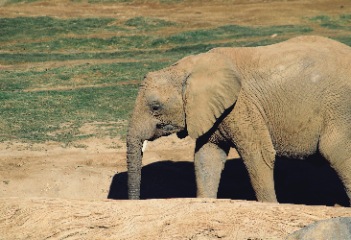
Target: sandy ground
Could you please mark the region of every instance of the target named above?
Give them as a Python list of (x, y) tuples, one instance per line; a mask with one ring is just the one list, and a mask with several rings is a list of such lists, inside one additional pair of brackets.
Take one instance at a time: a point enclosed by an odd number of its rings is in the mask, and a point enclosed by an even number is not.
[(343, 208), (317, 207), (310, 207), (299, 205), (282, 205), (252, 202), (224, 200), (198, 199), (171, 199), (140, 201), (97, 201), (38, 198), (24, 199), (15, 198), (6, 200), (0, 199), (0, 222), (3, 235), (0, 239), (141, 239), (246, 239), (282, 239), (291, 232), (320, 219), (349, 215), (351, 211)]
[[(92, 139), (81, 142), (86, 148), (62, 147), (56, 144), (25, 145), (18, 143), (5, 143), (1, 145), (0, 177), (0, 239), (153, 239), (283, 239), (290, 233), (318, 220), (342, 216), (351, 216), (351, 208), (338, 206), (347, 204), (347, 199), (340, 183), (336, 183), (328, 166), (302, 163), (287, 165), (281, 160), (278, 196), (283, 202), (298, 203), (321, 204), (313, 206), (298, 204), (273, 204), (256, 202), (245, 170), (235, 150), (231, 151), (222, 180), (219, 195), (222, 199), (194, 199), (196, 192), (192, 159), (194, 142), (189, 138), (182, 140), (173, 135), (149, 143), (144, 158), (142, 198), (148, 200), (128, 201), (126, 183), (127, 179), (125, 157), (126, 150), (123, 141), (116, 139)], [(316, 179), (312, 175), (321, 176)]]
[[(0, 167), (0, 174), (1, 178), (0, 187), (0, 197), (58, 197), (74, 199), (105, 199), (109, 196), (109, 191), (113, 178), (126, 172), (126, 150), (125, 143), (119, 139), (90, 139), (74, 143), (77, 146), (84, 146), (84, 148), (70, 147), (63, 147), (56, 143), (51, 143), (30, 145), (28, 144), (7, 142), (0, 145), (1, 156)], [(175, 136), (171, 136), (154, 142), (150, 142), (144, 156), (143, 164), (146, 166), (161, 160), (176, 161), (191, 161), (193, 141), (189, 138), (182, 141)]]
[[(278, 199), (282, 204), (272, 204), (256, 202), (245, 168), (234, 150), (230, 153), (219, 191), (219, 200), (203, 199), (194, 199), (196, 192), (192, 159), (194, 143), (191, 139), (178, 140), (174, 135), (151, 142), (144, 155), (141, 195), (144, 201), (127, 201), (125, 150), (125, 143), (120, 139), (88, 139), (67, 147), (51, 142), (43, 144), (26, 144), (18, 142), (5, 142), (0, 144), (0, 240), (11, 239), (269, 239), (283, 239), (290, 233), (318, 220), (341, 216), (351, 216), (351, 209), (346, 207), (348, 200), (340, 182), (328, 165), (319, 161), (319, 156), (303, 161), (292, 161), (281, 159), (277, 161), (276, 178)], [(285, 24), (301, 24), (306, 17), (326, 14), (337, 15), (350, 12), (351, 2), (347, 0), (327, 1), (318, 0), (314, 1), (301, 0), (283, 1), (234, 1), (236, 5), (231, 4), (227, 1), (215, 1), (200, 5), (198, 0), (189, 4), (179, 3), (165, 9), (163, 4), (121, 5), (93, 5), (81, 3), (77, 9), (75, 2), (53, 0), (44, 4), (38, 3), (0, 7), (0, 15), (8, 17), (45, 15), (63, 17), (111, 16), (122, 20), (141, 14), (189, 23), (189, 28), (227, 24), (260, 25)]]

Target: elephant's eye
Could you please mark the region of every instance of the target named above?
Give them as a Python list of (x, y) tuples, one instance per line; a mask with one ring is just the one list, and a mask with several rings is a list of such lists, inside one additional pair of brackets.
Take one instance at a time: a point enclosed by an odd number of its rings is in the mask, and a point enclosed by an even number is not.
[(150, 108), (153, 114), (155, 115), (159, 115), (161, 110), (162, 110), (162, 105), (158, 102), (153, 102), (150, 104)]
[(152, 110), (155, 111), (156, 111), (160, 110), (160, 106), (156, 105), (154, 105), (153, 107), (152, 105)]

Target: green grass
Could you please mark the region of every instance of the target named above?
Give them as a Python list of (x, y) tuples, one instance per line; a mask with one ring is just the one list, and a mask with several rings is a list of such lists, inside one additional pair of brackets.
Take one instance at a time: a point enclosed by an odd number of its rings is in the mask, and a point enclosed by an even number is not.
[(338, 41), (347, 45), (351, 46), (351, 35), (346, 35), (348, 36), (343, 36), (335, 37), (334, 39)]
[(184, 0), (88, 0), (89, 3), (135, 3), (152, 2), (161, 3), (165, 4), (176, 3), (182, 2)]
[(152, 45), (157, 46), (170, 44), (177, 45), (185, 45), (189, 44), (202, 43), (227, 40), (230, 41), (237, 40), (241, 38), (258, 37), (268, 37), (274, 34), (286, 34), (291, 33), (300, 34), (304, 34), (312, 31), (312, 29), (308, 27), (302, 26), (293, 26), (289, 25), (283, 26), (259, 27), (250, 27), (234, 25), (227, 25), (212, 29), (201, 29), (193, 31), (182, 32), (165, 38), (161, 38), (153, 41)]
[(27, 42), (3, 46), (2, 50), (20, 51), (31, 52), (59, 52), (63, 51), (67, 52), (72, 51), (80, 52), (93, 51), (112, 51), (118, 49), (118, 50), (141, 49), (145, 49), (145, 43), (152, 41), (149, 36), (141, 36), (116, 36), (109, 38), (92, 38), (88, 37), (64, 38), (60, 38), (54, 39), (47, 41), (44, 40), (39, 42)]
[(161, 55), (166, 51), (154, 49), (149, 50), (145, 50), (128, 50), (124, 51), (98, 52), (89, 52), (67, 53), (47, 53), (43, 52), (29, 53), (10, 53), (6, 52), (4, 53), (0, 53), (0, 64), (14, 64), (43, 62), (56, 61), (82, 60), (86, 59), (87, 60), (95, 59), (99, 60), (106, 59), (125, 59), (125, 61), (129, 61), (131, 58), (136, 59), (153, 61), (162, 58), (166, 57)]
[(39, 1), (37, 0), (6, 0), (6, 4), (10, 4), (25, 3), (29, 3)]
[[(70, 142), (85, 137), (78, 133), (78, 128), (85, 123), (96, 122), (106, 122), (115, 121), (119, 119), (127, 119), (133, 106), (137, 91), (137, 87), (132, 85), (126, 85), (126, 86), (80, 89), (68, 91), (54, 91), (24, 92), (3, 92), (0, 96), (1, 105), (0, 106), (1, 117), (0, 128), (0, 141), (12, 139), (30, 141), (45, 141), (50, 140), (64, 142)], [(70, 123), (68, 130), (59, 128), (64, 123)], [(51, 133), (58, 131), (58, 134)]]
[[(78, 129), (87, 123), (98, 122), (114, 122), (128, 119), (133, 107), (138, 88), (136, 84), (118, 85), (119, 82), (134, 80), (141, 80), (146, 73), (157, 68), (162, 68), (169, 63), (159, 62), (130, 62), (92, 65), (86, 64), (71, 67), (67, 66), (45, 70), (11, 71), (0, 71), (0, 120), (0, 141), (11, 140), (18, 140), (34, 142), (56, 141), (68, 144), (80, 139), (95, 136), (101, 136), (101, 130), (93, 134), (82, 135)], [(110, 131), (104, 132), (105, 136), (125, 135), (127, 126), (115, 123), (110, 127)], [(63, 87), (72, 87), (72, 90), (44, 90), (50, 88), (59, 89)], [(66, 123), (70, 124), (65, 127), (61, 127)], [(88, 85), (96, 85), (91, 87), (84, 87)]]
[(156, 29), (175, 25), (175, 23), (168, 21), (167, 21), (160, 19), (151, 18), (141, 17), (140, 16), (138, 17), (132, 18), (126, 21), (125, 24), (126, 26), (133, 27), (146, 31), (152, 29)]
[[(141, 49), (147, 49), (162, 48), (166, 47), (170, 48), (180, 45), (187, 45), (203, 43), (208, 43), (216, 41), (226, 41), (230, 42), (236, 39), (252, 37), (267, 37), (276, 34), (286, 34), (290, 33), (303, 34), (313, 31), (311, 28), (303, 26), (277, 26), (258, 28), (245, 27), (234, 25), (229, 25), (213, 29), (204, 29), (193, 31), (188, 31), (164, 37), (158, 36), (154, 34), (150, 36), (146, 35), (116, 36), (109, 38), (91, 38), (87, 37), (67, 38), (60, 38), (46, 41), (12, 44), (6, 45), (0, 48), (3, 50), (12, 50), (19, 51), (23, 50), (33, 52), (45, 52), (60, 51), (64, 50), (69, 51), (83, 51), (112, 50), (116, 49), (120, 50)], [(142, 29), (148, 29), (150, 25), (145, 25)]]
[(4, 71), (0, 71), (0, 89), (7, 92), (22, 91), (33, 89), (46, 88), (73, 87), (71, 88), (83, 87), (87, 85), (115, 84), (126, 81), (133, 80), (141, 80), (146, 73), (155, 69), (159, 69), (171, 63), (158, 61), (156, 62), (140, 62), (131, 62), (102, 64), (86, 64), (74, 66), (67, 66), (49, 69), (37, 70), (29, 70), (25, 71), (21, 70)]
[(337, 17), (332, 17), (324, 15), (321, 15), (310, 18), (310, 21), (318, 23), (320, 26), (325, 28), (337, 30), (346, 30), (351, 31), (351, 14), (343, 14), (345, 15), (335, 16)]
[(88, 0), (89, 3), (128, 3), (133, 2), (132, 0)]
[[(239, 39), (260, 37), (265, 39), (260, 40), (269, 43), (269, 37), (273, 34), (285, 35), (290, 34), (303, 34), (313, 31), (307, 26), (292, 26), (248, 27), (233, 25), (228, 25), (210, 29), (201, 29), (193, 31), (181, 31), (182, 25), (156, 18), (135, 17), (117, 24), (115, 19), (73, 19), (63, 20), (45, 17), (28, 18), (0, 19), (1, 24), (5, 26), (2, 30), (0, 39), (3, 43), (0, 46), (0, 63), (5, 64), (11, 64), (32, 62), (61, 61), (87, 59), (124, 59), (128, 58), (141, 59), (145, 56), (149, 59), (156, 59), (164, 53), (175, 53), (179, 51), (176, 57), (182, 57), (186, 50), (196, 54), (211, 47), (226, 46), (237, 46), (254, 45), (255, 40), (243, 44)], [(157, 32), (160, 28), (171, 27), (179, 29), (179, 33), (166, 36)], [(116, 34), (119, 36), (103, 37), (91, 37), (90, 34), (98, 31), (107, 31), (111, 34)], [(41, 36), (38, 41), (37, 35)]]
[(163, 51), (157, 50), (139, 50), (137, 51), (127, 51), (105, 52), (91, 52), (67, 53), (0, 53), (0, 64), (15, 64), (33, 62), (33, 63), (38, 62), (59, 61), (78, 60), (87, 59), (85, 60), (96, 59), (131, 59), (129, 58), (142, 59), (140, 60), (146, 59), (150, 60), (159, 58)]
[[(139, 16), (124, 20), (109, 18), (80, 18), (64, 19), (49, 17), (34, 17), (0, 18), (0, 64), (5, 66), (0, 72), (0, 141), (13, 140), (32, 142), (56, 141), (67, 144), (83, 138), (126, 135), (126, 123), (132, 110), (138, 87), (135, 81), (125, 84), (129, 80), (141, 81), (146, 73), (163, 68), (187, 55), (203, 52), (215, 47), (248, 46), (256, 46), (272, 44), (293, 36), (312, 33), (313, 29), (308, 26), (287, 25), (277, 26), (253, 27), (234, 25), (225, 25), (214, 28), (201, 28), (189, 31), (181, 23), (166, 21), (162, 19)], [(327, 23), (335, 24), (334, 28), (349, 31), (348, 25), (351, 20), (351, 15), (343, 15), (338, 17), (320, 16), (310, 19), (311, 22), (327, 27)], [(71, 0), (75, 2), (96, 3), (122, 3), (141, 2), (141, 0)], [(83, 133), (80, 127), (98, 122), (100, 124), (95, 132)], [(336, 38), (342, 42), (351, 45), (351, 39), (348, 34)], [(160, 3), (177, 3), (177, 0), (153, 0)], [(8, 4), (26, 3), (30, 1), (11, 0)], [(62, 67), (51, 67), (50, 62), (59, 62)], [(109, 60), (108, 63), (99, 63), (99, 60)], [(80, 62), (67, 62), (78, 59)], [(279, 36), (272, 39), (272, 35)], [(11, 65), (10, 69), (5, 67)]]
[(0, 18), (0, 42), (12, 40), (23, 39), (34, 39), (50, 37), (59, 35), (76, 34), (83, 34), (100, 32), (107, 31), (120, 31), (121, 28), (114, 26), (113, 23), (116, 20), (112, 18), (94, 18), (72, 19), (58, 19), (50, 17), (29, 17), (7, 18)]

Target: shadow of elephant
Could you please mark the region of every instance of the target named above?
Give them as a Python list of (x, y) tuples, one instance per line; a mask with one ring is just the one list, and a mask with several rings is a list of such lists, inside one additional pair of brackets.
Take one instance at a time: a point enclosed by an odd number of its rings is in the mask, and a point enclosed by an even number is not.
[[(332, 206), (336, 204), (344, 206), (348, 206), (348, 198), (341, 182), (335, 172), (321, 156), (316, 155), (302, 161), (282, 158), (278, 158), (275, 164), (275, 187), (279, 203), (288, 203), (314, 205), (323, 205)], [(194, 166), (192, 162), (184, 162), (162, 161), (144, 166), (142, 170), (141, 199), (160, 198), (191, 198), (196, 197), (196, 187), (194, 171)], [(251, 185), (247, 171), (241, 159), (231, 159), (226, 162), (225, 169), (223, 170), (220, 184), (218, 192), (218, 198), (242, 199), (247, 200), (257, 200)], [(108, 196), (109, 199), (128, 199), (127, 186), (127, 171), (114, 175)]]

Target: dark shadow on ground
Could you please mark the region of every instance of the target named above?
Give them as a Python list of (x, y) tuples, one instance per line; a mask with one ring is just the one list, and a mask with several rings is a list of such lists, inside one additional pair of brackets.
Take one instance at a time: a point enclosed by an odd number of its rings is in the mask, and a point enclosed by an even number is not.
[[(315, 156), (302, 160), (289, 159), (281, 158), (277, 159), (275, 169), (275, 186), (279, 203), (289, 203), (315, 205), (325, 205), (332, 206), (336, 204), (344, 206), (348, 206), (348, 198), (345, 192), (342, 184), (335, 172), (323, 158), (319, 156)], [(141, 199), (160, 198), (190, 198), (196, 196), (196, 188), (193, 163), (189, 162), (183, 162), (161, 161), (143, 167), (142, 172)], [(256, 200), (246, 169), (241, 159), (232, 159), (227, 161), (225, 168), (223, 172), (217, 198), (243, 199), (248, 200)], [(115, 175), (112, 181), (108, 197), (110, 199), (127, 199), (127, 173), (123, 172)]]

